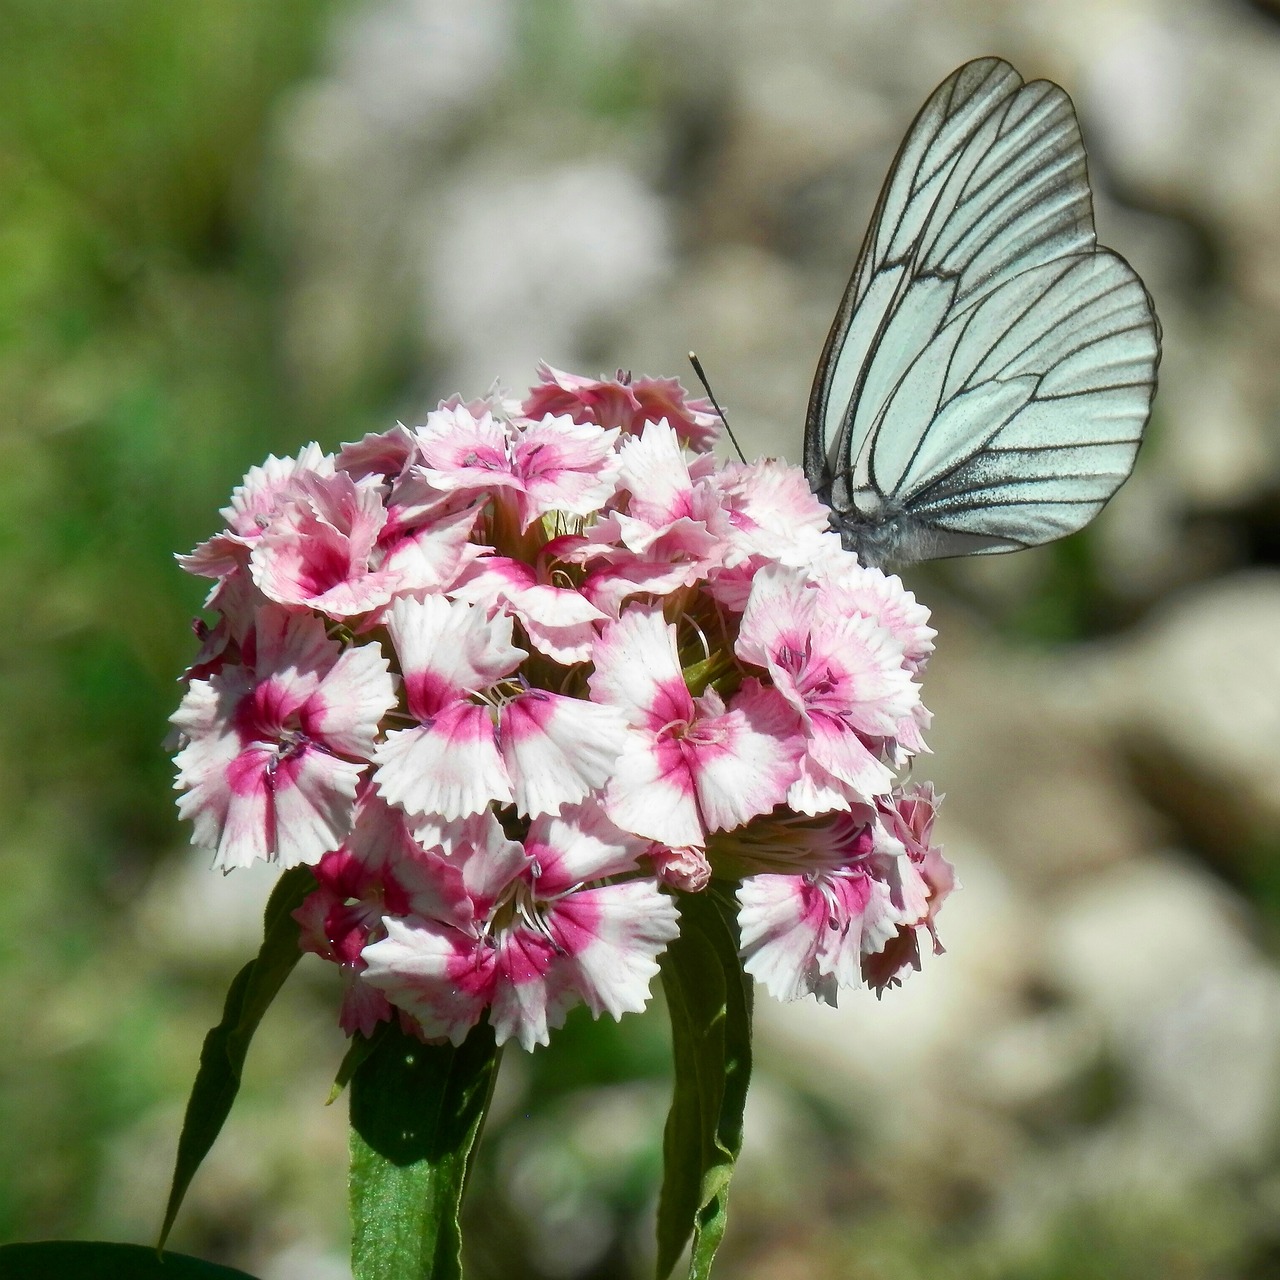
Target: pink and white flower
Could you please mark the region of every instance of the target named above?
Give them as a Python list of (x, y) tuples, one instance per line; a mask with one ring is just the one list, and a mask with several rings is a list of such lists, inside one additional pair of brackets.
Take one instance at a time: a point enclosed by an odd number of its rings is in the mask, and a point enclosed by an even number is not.
[(805, 871), (798, 860), (790, 874), (764, 873), (745, 878), (738, 889), (741, 948), (745, 968), (777, 999), (790, 1001), (811, 993), (825, 1003), (835, 1005), (839, 989), (861, 985), (863, 955), (880, 951), (894, 935), (901, 916), (893, 902), (889, 884), (877, 873), (883, 868), (875, 861), (877, 827), (869, 810), (832, 814), (802, 830), (788, 833), (799, 837), (798, 847), (807, 851)]
[(176, 757), (180, 815), (193, 820), (195, 842), (215, 849), (215, 865), (227, 870), (263, 858), (287, 867), (316, 860), (343, 840), (351, 826), (357, 784), (373, 753), (379, 721), (395, 702), (395, 687), (377, 643), (345, 649), (327, 638), (321, 620), (268, 605), (260, 609), (243, 665), (225, 665), (206, 680), (193, 680), (172, 722), (186, 743)]
[(804, 572), (777, 565), (762, 569), (754, 578), (735, 649), (741, 660), (766, 669), (773, 685), (798, 715), (803, 726), (807, 750), (800, 778), (788, 798), (792, 806), (808, 814), (847, 806), (850, 799), (862, 799), (889, 791), (894, 774), (881, 757), (882, 742), (893, 737), (900, 723), (919, 702), (918, 689), (904, 665), (901, 645), (869, 617), (824, 610), (822, 595), (810, 585)]
[(904, 852), (897, 865), (901, 883), (895, 895), (903, 917), (894, 935), (879, 952), (863, 956), (864, 979), (881, 995), (886, 988), (899, 985), (907, 971), (921, 969), (920, 933), (923, 928), (930, 936), (935, 956), (944, 952), (936, 929), (936, 917), (947, 897), (958, 885), (953, 866), (943, 857), (941, 849), (932, 843), (932, 830), (941, 798), (927, 782), (903, 789), (878, 805), (885, 832)]
[(391, 1002), (411, 1015), (425, 1036), (460, 1043), (486, 1007), (499, 1044), (514, 1037), (527, 1049), (546, 1041), (573, 1005), (584, 1002), (597, 1018), (604, 1011), (615, 1017), (644, 1007), (657, 966), (656, 957), (677, 932), (676, 905), (649, 879), (628, 879), (613, 883), (594, 883), (634, 871), (639, 843), (610, 826), (597, 810), (568, 808), (562, 815), (535, 818), (518, 857), (496, 823), (488, 824), (481, 841), (464, 853), (468, 861), (495, 861), (503, 870), (492, 878), (493, 891), (484, 912), (467, 928), (421, 918), (386, 919), (387, 937), (364, 949), (364, 980), (386, 993)]
[(480, 605), (501, 602), (520, 623), (532, 647), (558, 663), (569, 664), (589, 661), (602, 624), (609, 616), (589, 601), (559, 566), (558, 557), (582, 546), (582, 538), (566, 535), (545, 545), (532, 564), (509, 557), (489, 556), (474, 562), (450, 591), (452, 597)]
[(714, 487), (708, 480), (698, 477), (683, 454), (674, 431), (664, 421), (650, 425), (642, 436), (626, 441), (620, 450), (619, 488), (627, 493), (626, 510), (610, 511), (587, 534), (590, 545), (579, 557), (589, 567), (581, 591), (591, 602), (615, 618), (624, 600), (641, 592), (664, 595), (694, 584), (720, 566), (724, 555), (723, 535), (729, 528)]
[(258, 540), (249, 559), (254, 582), (267, 597), (285, 605), (313, 608), (329, 617), (341, 619), (367, 613), (386, 603), (401, 584), (396, 572), (372, 568), (372, 560), (387, 514), (379, 488), (371, 483), (358, 483), (340, 471), (331, 477), (306, 476), (299, 479)]
[(597, 649), (590, 685), (593, 697), (621, 711), (632, 728), (605, 795), (605, 810), (618, 826), (669, 846), (702, 847), (708, 832), (735, 827), (781, 803), (794, 779), (803, 746), (796, 719), (778, 693), (753, 680), (745, 682), (728, 706), (712, 688), (695, 699), (685, 684), (676, 647), (675, 632), (656, 610), (635, 606), (607, 628)]
[(313, 870), (317, 886), (293, 914), (301, 927), (301, 947), (338, 965), (344, 978), (344, 1002), (339, 1022), (345, 1031), (372, 1035), (377, 1023), (390, 1017), (391, 1007), (382, 992), (357, 980), (366, 965), (361, 953), (366, 946), (385, 935), (382, 917), (410, 915), (466, 924), (473, 914), (460, 869), (425, 851), (412, 836), (402, 816), (366, 787), (359, 798), (352, 832), (339, 848), (325, 854)]
[(532, 419), (548, 414), (564, 414), (579, 422), (591, 422), (606, 427), (618, 427), (627, 435), (642, 435), (648, 425), (665, 419), (689, 448), (698, 453), (710, 452), (718, 438), (721, 424), (712, 404), (706, 400), (691, 400), (678, 380), (644, 377), (634, 378), (620, 371), (614, 379), (590, 379), (560, 371), (541, 363), (538, 370), (541, 381), (524, 402), (523, 413)]
[(553, 812), (604, 785), (626, 738), (622, 717), (609, 707), (508, 681), (527, 654), (511, 643), (512, 619), (501, 614), (490, 620), (479, 606), (433, 596), (396, 601), (387, 623), (403, 670), (408, 708), (418, 726), (391, 732), (376, 752), (376, 783), (385, 797), (411, 814), (437, 814), (449, 821), (482, 811), (492, 801), (512, 804), (525, 816)]
[(498, 502), (511, 501), (521, 531), (552, 510), (582, 517), (592, 513), (612, 495), (618, 466), (613, 446), (619, 432), (587, 423), (578, 424), (567, 416), (502, 422), (486, 411), (478, 418), (462, 406), (432, 412), (415, 438), (423, 461), (420, 473), (440, 490), (491, 496)]
[(838, 535), (830, 530), (828, 509), (813, 495), (802, 472), (774, 458), (748, 464), (727, 462), (710, 480), (724, 519), (722, 530), (723, 564), (708, 576), (707, 590), (715, 599), (740, 614), (745, 607), (755, 573), (770, 563), (806, 569), (833, 554), (856, 567), (856, 559), (844, 552)]
[(250, 551), (283, 503), (292, 493), (298, 481), (308, 476), (327, 477), (334, 475), (334, 460), (313, 442), (305, 446), (296, 457), (282, 459), (270, 454), (262, 466), (252, 467), (234, 491), (230, 504), (219, 512), (227, 523), (227, 528), (186, 555), (178, 555), (178, 562), (188, 572), (205, 577), (224, 577), (247, 564)]

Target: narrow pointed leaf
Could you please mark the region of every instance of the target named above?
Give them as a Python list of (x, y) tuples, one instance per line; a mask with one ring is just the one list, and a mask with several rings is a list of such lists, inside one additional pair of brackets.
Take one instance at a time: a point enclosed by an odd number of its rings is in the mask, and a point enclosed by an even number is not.
[(491, 1099), (500, 1056), (489, 1025), (476, 1026), (461, 1046), (425, 1045), (392, 1026), (355, 1070), (351, 1083), (351, 1161), (350, 1200), (353, 1232), (352, 1267), (355, 1280), (417, 1280), (457, 1280), (461, 1275), (460, 1209), (470, 1164)]
[(315, 884), (308, 867), (299, 867), (284, 873), (274, 888), (265, 910), (263, 943), (256, 958), (243, 967), (229, 987), (220, 1023), (207, 1034), (184, 1118), (171, 1187), (158, 1245), (162, 1249), (195, 1173), (218, 1136), (238, 1092), (247, 1051), (259, 1023), (301, 955), (298, 926), (291, 915)]
[(662, 978), (671, 1020), (675, 1079), (673, 1098), (664, 1133), (664, 1179), (659, 1203), (657, 1276), (665, 1280), (692, 1237), (690, 1280), (706, 1280), (725, 1230), (728, 1186), (742, 1142), (743, 1115), (751, 1067), (752, 986), (739, 960), (739, 935), (732, 887), (716, 884), (704, 893), (680, 897), (681, 934), (669, 947), (662, 961)]

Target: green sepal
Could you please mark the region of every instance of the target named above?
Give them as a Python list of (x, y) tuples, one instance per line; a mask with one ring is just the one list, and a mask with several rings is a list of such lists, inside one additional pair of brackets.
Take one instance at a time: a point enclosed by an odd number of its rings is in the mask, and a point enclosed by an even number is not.
[(357, 1069), (367, 1059), (390, 1028), (389, 1023), (383, 1023), (377, 1028), (372, 1036), (368, 1038), (357, 1032), (352, 1038), (347, 1051), (338, 1069), (329, 1095), (326, 1100), (326, 1105), (331, 1105), (342, 1093), (350, 1083)]
[(359, 1065), (351, 1080), (350, 1204), (352, 1224), (352, 1270), (356, 1280), (457, 1280), (462, 1273), (459, 1215), (471, 1163), (490, 1102), (501, 1056), (488, 1023), (475, 1027), (461, 1045), (427, 1045), (391, 1026)]
[(668, 948), (662, 960), (662, 979), (671, 1021), (675, 1080), (672, 1103), (664, 1133), (664, 1177), (658, 1209), (657, 1280), (666, 1280), (692, 1237), (689, 1280), (706, 1280), (725, 1230), (729, 1182), (742, 1144), (744, 1110), (751, 1068), (752, 985), (738, 957), (740, 941), (734, 885), (716, 881), (704, 893), (680, 895), (680, 935)]
[(268, 901), (264, 917), (264, 938), (257, 957), (242, 968), (229, 987), (220, 1023), (206, 1035), (182, 1127), (169, 1197), (157, 1245), (162, 1250), (194, 1175), (219, 1134), (237, 1094), (249, 1045), (260, 1021), (301, 956), (298, 925), (291, 915), (315, 885), (310, 869), (299, 866), (282, 874)]

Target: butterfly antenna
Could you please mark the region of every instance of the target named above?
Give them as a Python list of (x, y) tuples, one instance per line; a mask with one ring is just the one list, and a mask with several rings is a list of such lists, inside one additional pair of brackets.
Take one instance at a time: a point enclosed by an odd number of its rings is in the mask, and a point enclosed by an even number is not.
[(698, 379), (706, 392), (730, 439), (741, 461), (745, 464), (746, 460), (745, 455), (730, 426), (727, 419), (712, 390), (704, 370), (698, 357), (695, 352), (689, 351), (688, 357)]

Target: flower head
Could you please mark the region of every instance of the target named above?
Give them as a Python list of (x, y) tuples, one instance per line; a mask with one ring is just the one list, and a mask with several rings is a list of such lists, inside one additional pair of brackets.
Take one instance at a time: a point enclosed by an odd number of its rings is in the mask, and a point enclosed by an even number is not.
[(326, 454), (316, 445), (249, 471), (223, 515), (227, 526), (181, 562), (214, 582), (176, 725), (179, 807), (224, 870), (259, 859), (312, 866), (316, 886), (296, 914), (303, 948), (338, 966), (345, 982), (340, 1025), (366, 1035), (394, 1013), (424, 1037), (459, 1041), (485, 1016), (501, 1041), (542, 1044), (575, 1003), (615, 1016), (644, 1006), (661, 950), (677, 933), (677, 895), (704, 891), (713, 880), (738, 882), (743, 963), (774, 995), (835, 1000), (840, 988), (866, 983), (883, 992), (916, 966), (955, 876), (931, 840), (937, 798), (927, 786), (900, 787), (896, 772), (925, 747), (920, 683), (934, 640), (927, 613), (899, 583), (844, 551), (800, 472), (777, 461), (719, 465), (710, 453), (718, 418), (670, 378), (579, 378), (544, 366), (528, 396), (444, 401), (415, 428), (398, 425)]
[(226, 665), (207, 680), (193, 680), (172, 721), (185, 743), (177, 755), (180, 814), (194, 820), (196, 841), (216, 850), (216, 865), (226, 870), (263, 857), (286, 866), (317, 861), (324, 852), (337, 846), (350, 830), (358, 781), (373, 752), (379, 722), (395, 703), (395, 691), (386, 660), (376, 643), (343, 650), (327, 637), (319, 619), (266, 605), (258, 613), (243, 665)]

